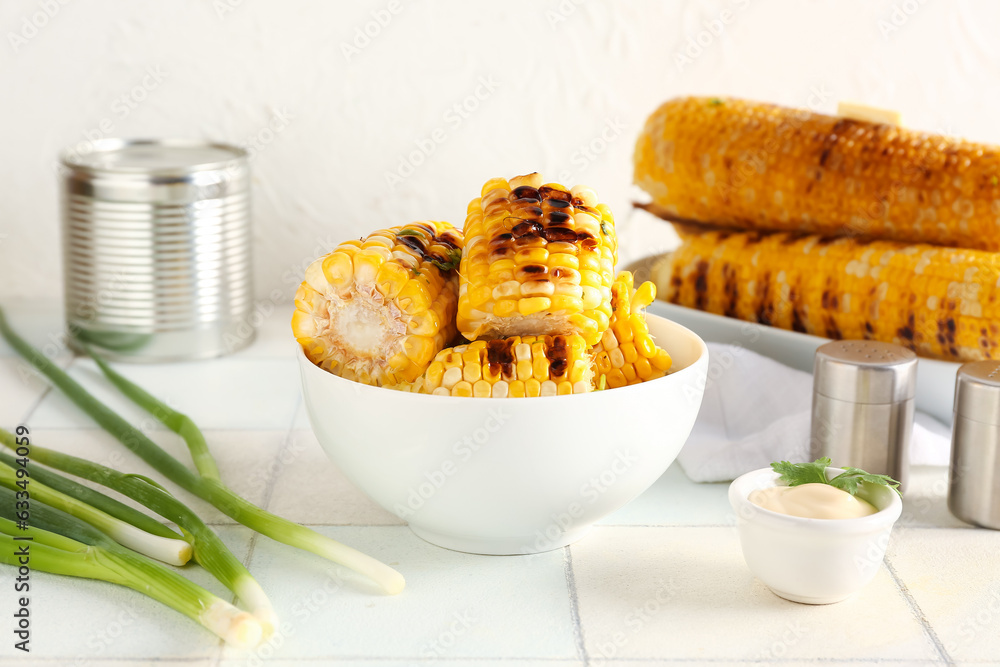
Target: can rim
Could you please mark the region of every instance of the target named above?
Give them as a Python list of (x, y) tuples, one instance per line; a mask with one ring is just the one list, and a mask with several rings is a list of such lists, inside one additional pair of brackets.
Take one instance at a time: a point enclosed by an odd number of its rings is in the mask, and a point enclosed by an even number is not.
[[(110, 174), (127, 175), (181, 176), (196, 172), (224, 169), (247, 159), (248, 154), (245, 149), (231, 144), (194, 139), (166, 138), (103, 138), (91, 143), (91, 150), (82, 155), (73, 146), (62, 151), (59, 158), (60, 164), (76, 174), (97, 175)], [(203, 162), (194, 162), (188, 165), (175, 167), (116, 167), (96, 166), (85, 162), (86, 157), (101, 153), (109, 153), (133, 146), (156, 146), (172, 148), (209, 148), (231, 153), (232, 158), (215, 161)]]

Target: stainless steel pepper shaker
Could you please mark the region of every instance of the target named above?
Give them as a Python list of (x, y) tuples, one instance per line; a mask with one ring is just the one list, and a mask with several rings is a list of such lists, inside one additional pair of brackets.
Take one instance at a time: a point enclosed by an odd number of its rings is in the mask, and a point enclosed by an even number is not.
[(948, 502), (949, 509), (959, 519), (985, 528), (1000, 529), (1000, 361), (978, 361), (965, 364), (957, 371)]
[(901, 488), (905, 488), (908, 475), (909, 444), (913, 422), (917, 356), (912, 351), (894, 344), (867, 340), (844, 340), (827, 343), (817, 349), (814, 362), (814, 380), (810, 447), (814, 458), (830, 457), (834, 466), (850, 466), (860, 468), (872, 473), (889, 475), (901, 483)]

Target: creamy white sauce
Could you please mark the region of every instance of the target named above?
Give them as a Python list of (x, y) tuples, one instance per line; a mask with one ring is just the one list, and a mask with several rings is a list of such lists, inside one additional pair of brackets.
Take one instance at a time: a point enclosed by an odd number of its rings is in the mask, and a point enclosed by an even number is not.
[(809, 483), (793, 487), (781, 486), (752, 491), (748, 499), (754, 504), (772, 511), (793, 516), (820, 519), (846, 519), (863, 517), (876, 513), (877, 509), (866, 501), (828, 484), (818, 483)]

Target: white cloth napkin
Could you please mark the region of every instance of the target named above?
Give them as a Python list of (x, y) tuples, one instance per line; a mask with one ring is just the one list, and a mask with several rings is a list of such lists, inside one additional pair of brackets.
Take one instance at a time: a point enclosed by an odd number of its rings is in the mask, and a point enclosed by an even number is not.
[[(709, 343), (710, 368), (702, 407), (691, 435), (677, 459), (689, 478), (697, 482), (729, 481), (751, 470), (768, 467), (772, 461), (786, 460), (797, 462), (810, 461), (809, 447), (812, 389), (812, 375), (786, 366), (769, 358), (737, 346)], [(950, 453), (950, 428), (928, 415), (918, 411), (915, 418), (910, 451), (911, 465), (948, 465)]]

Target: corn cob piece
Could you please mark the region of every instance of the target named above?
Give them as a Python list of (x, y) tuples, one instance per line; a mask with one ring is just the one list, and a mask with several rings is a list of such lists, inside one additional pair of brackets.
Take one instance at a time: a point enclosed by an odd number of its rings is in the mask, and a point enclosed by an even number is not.
[(657, 346), (649, 333), (643, 310), (655, 300), (656, 290), (654, 283), (646, 281), (636, 290), (632, 273), (627, 271), (621, 271), (612, 286), (612, 313), (610, 326), (604, 333), (600, 342), (590, 350), (594, 363), (594, 384), (597, 389), (614, 388), (643, 382), (665, 376), (673, 363), (669, 353)]
[(467, 245), (461, 261), (458, 330), (469, 340), (509, 337), (514, 335), (579, 334), (594, 345), (608, 327), (611, 314), (610, 289), (618, 253), (614, 219), (608, 206), (599, 203), (593, 190), (580, 185), (568, 190), (560, 184), (544, 184), (540, 175), (535, 173), (507, 180), (499, 178), (488, 181), (482, 188), (481, 197), (470, 202), (464, 228)]
[(292, 327), (295, 336), (310, 361), (331, 372), (366, 384), (382, 386), (414, 381), (421, 375), (439, 351), (452, 341), (456, 334), (454, 319), (457, 308), (457, 272), (463, 241), (461, 233), (446, 222), (424, 221), (376, 232), (359, 241), (347, 241), (325, 256), (314, 261), (306, 270), (305, 280), (296, 293)]
[(580, 335), (529, 336), (477, 341), (447, 349), (438, 353), (422, 378), (410, 387), (396, 387), (427, 394), (451, 396), (504, 398), (549, 396), (590, 392), (592, 388), (592, 361), (585, 341)]
[(910, 245), (894, 242), (776, 232), (737, 232), (680, 227), (683, 243), (656, 275), (667, 301), (706, 311), (834, 339), (871, 339), (903, 345), (926, 357), (963, 361), (1000, 358), (1000, 303), (997, 290), (1000, 273), (1000, 254), (922, 244)]
[(995, 251), (1000, 249), (1000, 148), (898, 127), (735, 99), (687, 97), (668, 101), (650, 116), (638, 141), (635, 154), (635, 182), (651, 195), (655, 206), (665, 217), (737, 228), (858, 236)]

